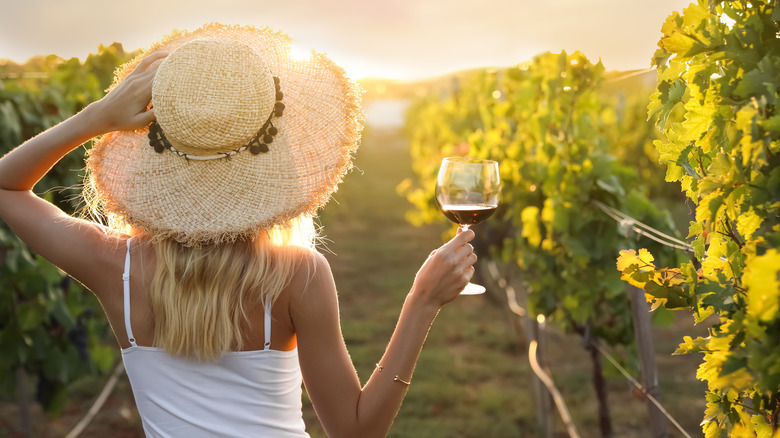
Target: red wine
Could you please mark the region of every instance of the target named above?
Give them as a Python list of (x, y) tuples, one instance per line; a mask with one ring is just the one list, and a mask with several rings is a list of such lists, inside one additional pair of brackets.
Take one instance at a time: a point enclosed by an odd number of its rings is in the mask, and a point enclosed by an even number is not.
[(469, 205), (442, 205), (441, 210), (446, 217), (452, 221), (461, 225), (474, 225), (483, 221), (491, 216), (495, 211), (497, 207), (495, 206), (484, 204), (471, 204)]

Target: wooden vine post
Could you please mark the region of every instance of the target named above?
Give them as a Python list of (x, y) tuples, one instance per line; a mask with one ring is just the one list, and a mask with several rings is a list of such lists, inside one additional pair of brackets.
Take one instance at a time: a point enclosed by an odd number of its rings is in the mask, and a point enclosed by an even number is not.
[[(650, 309), (643, 290), (633, 286), (629, 286), (628, 291), (631, 301), (634, 325), (634, 330), (641, 371), (641, 382), (648, 394), (660, 402), (660, 391), (658, 385), (658, 377), (654, 355), (654, 349), (651, 330)], [(650, 399), (646, 398), (651, 433), (653, 438), (668, 438), (666, 419), (661, 411)]]
[[(517, 337), (523, 345), (528, 346), (533, 342), (537, 342), (538, 348), (536, 352), (537, 361), (543, 364), (542, 346), (544, 335), (543, 326), (540, 331), (538, 320), (530, 316), (527, 312), (528, 301), (527, 292), (524, 286), (519, 285), (520, 281), (515, 277), (515, 271), (510, 265), (504, 266), (500, 269), (508, 272), (509, 283), (501, 273), (494, 259), (478, 267), (489, 275), (482, 275), (483, 281), (488, 280), (492, 283), (488, 290), (489, 292), (494, 287), (504, 293), (508, 308), (511, 313), (519, 318), (522, 324), (523, 338)], [(534, 397), (534, 405), (536, 409), (537, 428), (542, 438), (552, 438), (554, 430), (554, 419), (551, 410), (553, 403), (551, 395), (541, 380), (535, 373), (531, 373), (532, 385)]]
[[(537, 409), (537, 421), (544, 438), (553, 438), (554, 427), (552, 409), (552, 396), (539, 377), (535, 373), (533, 379)], [(544, 357), (545, 320), (543, 315), (540, 314), (536, 319), (532, 318), (528, 315), (523, 319), (527, 320), (533, 333), (532, 340), (537, 342), (537, 346), (536, 355), (537, 361), (544, 371), (546, 367)]]

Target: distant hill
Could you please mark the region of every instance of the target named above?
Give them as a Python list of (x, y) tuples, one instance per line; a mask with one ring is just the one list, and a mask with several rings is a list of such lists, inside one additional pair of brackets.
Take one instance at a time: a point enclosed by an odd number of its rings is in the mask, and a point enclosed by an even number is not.
[(613, 94), (623, 92), (632, 92), (649, 90), (651, 91), (655, 89), (657, 82), (657, 71), (654, 69), (640, 69), (636, 70), (621, 71), (615, 70), (606, 72), (604, 80), (601, 86), (601, 91), (608, 94)]
[[(47, 78), (61, 66), (65, 63), (72, 62), (80, 64), (84, 64), (76, 58), (72, 58), (67, 60), (56, 55), (38, 55), (30, 58), (22, 64), (8, 59), (0, 58), (0, 80), (41, 80)], [(91, 58), (94, 60), (108, 52), (112, 55), (110, 60), (123, 60), (128, 59), (135, 55), (138, 51), (132, 52), (126, 52), (121, 43), (115, 43), (108, 46), (100, 45), (97, 52), (89, 55), (87, 61)], [(116, 66), (108, 64), (103, 67), (112, 69)]]
[[(422, 97), (437, 92), (448, 95), (458, 84), (466, 81), (471, 77), (486, 70), (498, 71), (509, 67), (498, 68), (489, 67), (459, 71), (446, 75), (414, 81), (407, 81), (377, 78), (365, 78), (357, 81), (365, 91), (364, 99), (368, 100), (383, 99), (410, 99)], [(605, 73), (601, 89), (606, 95), (644, 93), (648, 93), (655, 88), (657, 75), (654, 69), (625, 70), (613, 70)]]

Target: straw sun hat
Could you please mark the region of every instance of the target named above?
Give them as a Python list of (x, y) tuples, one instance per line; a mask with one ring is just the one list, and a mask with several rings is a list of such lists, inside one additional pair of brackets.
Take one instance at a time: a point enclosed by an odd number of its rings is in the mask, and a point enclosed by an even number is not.
[(105, 213), (121, 223), (144, 230), (157, 238), (172, 238), (190, 247), (254, 236), (259, 230), (282, 226), (302, 215), (312, 215), (325, 203), (351, 165), (351, 157), (358, 147), (362, 118), (359, 89), (336, 64), (323, 55), (314, 53), (306, 60), (294, 59), (290, 54), (291, 39), (284, 34), (267, 29), (211, 24), (192, 32), (177, 32), (163, 39), (117, 71), (116, 85), (146, 56), (158, 50), (171, 52), (161, 63), (154, 80), (151, 98), (157, 121), (144, 130), (109, 133), (97, 141), (87, 161), (88, 184)]

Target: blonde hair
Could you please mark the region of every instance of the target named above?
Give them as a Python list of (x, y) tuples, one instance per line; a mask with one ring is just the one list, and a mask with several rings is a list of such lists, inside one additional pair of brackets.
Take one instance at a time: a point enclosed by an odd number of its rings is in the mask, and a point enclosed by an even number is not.
[(157, 258), (156, 269), (151, 286), (150, 295), (155, 324), (154, 329), (154, 344), (172, 355), (200, 360), (213, 361), (229, 351), (242, 349), (244, 343), (242, 328), (251, 327), (246, 308), (266, 302), (273, 303), (298, 271), (310, 277), (313, 266), (309, 251), (313, 250), (315, 231), (311, 217), (302, 217), (282, 226), (278, 226), (269, 231), (260, 231), (253, 240), (240, 239), (233, 242), (192, 247), (185, 246), (172, 239), (153, 241)]

